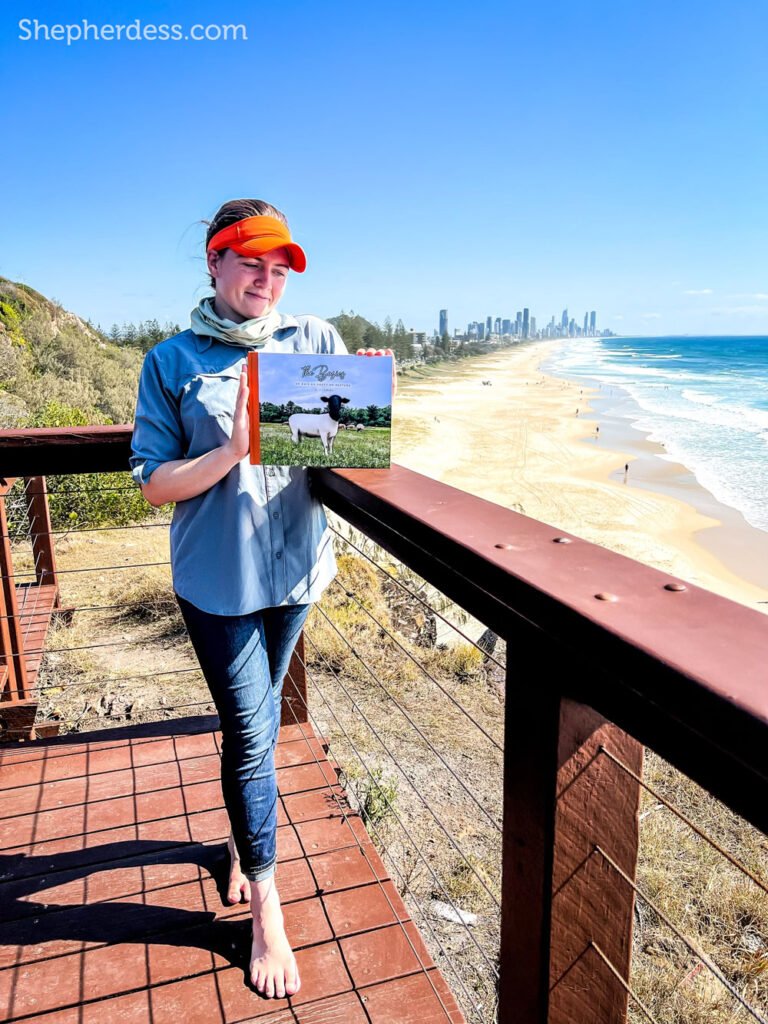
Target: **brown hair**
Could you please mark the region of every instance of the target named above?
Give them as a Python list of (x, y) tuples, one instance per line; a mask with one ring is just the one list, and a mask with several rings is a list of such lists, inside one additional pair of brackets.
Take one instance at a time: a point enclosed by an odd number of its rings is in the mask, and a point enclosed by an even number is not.
[[(206, 221), (201, 222), (208, 225), (205, 242), (205, 249), (207, 253), (209, 241), (215, 234), (237, 221), (253, 216), (272, 216), (288, 226), (288, 220), (281, 211), (265, 201), (256, 199), (238, 199), (226, 202), (219, 209), (210, 222)], [(215, 279), (209, 274), (210, 285), (215, 291)], [(227, 250), (217, 250), (222, 253)]]

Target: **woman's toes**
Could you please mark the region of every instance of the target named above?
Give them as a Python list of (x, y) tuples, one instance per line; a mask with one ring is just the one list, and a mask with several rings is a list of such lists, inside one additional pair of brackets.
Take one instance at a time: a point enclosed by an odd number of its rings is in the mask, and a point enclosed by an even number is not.
[(268, 974), (266, 980), (264, 988), (264, 993), (267, 998), (273, 998), (275, 993), (274, 979), (272, 974)]
[(300, 985), (300, 981), (297, 967), (294, 961), (294, 963), (286, 977), (286, 982), (285, 987), (287, 995), (294, 995), (299, 991)]
[(275, 994), (277, 998), (284, 998), (286, 994), (286, 985), (283, 971), (278, 971), (275, 978)]

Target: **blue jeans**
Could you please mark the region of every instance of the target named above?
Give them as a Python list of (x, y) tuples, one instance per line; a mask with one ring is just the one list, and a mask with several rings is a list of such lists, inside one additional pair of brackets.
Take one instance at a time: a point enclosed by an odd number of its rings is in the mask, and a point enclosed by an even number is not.
[(199, 609), (176, 594), (177, 599), (194, 649), (218, 712), (222, 737), (221, 777), (223, 796), (244, 875), (251, 881), (266, 879), (274, 873), (276, 862), (277, 790), (274, 762), (274, 752), (280, 725), (282, 684), (296, 643), (310, 608), (309, 604), (270, 607), (247, 615), (215, 615)]

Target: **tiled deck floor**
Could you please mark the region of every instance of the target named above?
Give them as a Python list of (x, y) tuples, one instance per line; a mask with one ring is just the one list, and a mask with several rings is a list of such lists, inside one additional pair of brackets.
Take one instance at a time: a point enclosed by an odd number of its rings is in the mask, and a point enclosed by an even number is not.
[(277, 877), (289, 936), (297, 950), (302, 990), (290, 1000), (264, 1000), (246, 985), (249, 929), (246, 905), (231, 907), (223, 899), (227, 821), (221, 799), (216, 720), (205, 717), (136, 726), (0, 749), (0, 1020), (52, 1024), (195, 1024), (257, 1020), (263, 1024), (460, 1024), (463, 1019), (445, 981), (432, 962), (359, 818), (348, 810), (333, 767), (309, 726), (284, 726), (278, 748), (279, 813)]

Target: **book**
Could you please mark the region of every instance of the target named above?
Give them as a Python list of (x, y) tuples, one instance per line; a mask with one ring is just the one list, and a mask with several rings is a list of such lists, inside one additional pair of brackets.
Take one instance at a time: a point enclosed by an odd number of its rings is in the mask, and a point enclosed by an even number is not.
[(367, 357), (344, 355), (321, 355), (302, 353), (271, 353), (249, 352), (248, 357), (250, 447), (250, 464), (316, 466), (335, 468), (390, 468), (393, 380), (393, 358), (389, 356)]

